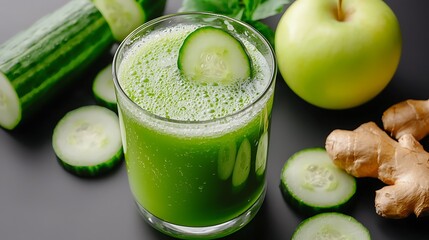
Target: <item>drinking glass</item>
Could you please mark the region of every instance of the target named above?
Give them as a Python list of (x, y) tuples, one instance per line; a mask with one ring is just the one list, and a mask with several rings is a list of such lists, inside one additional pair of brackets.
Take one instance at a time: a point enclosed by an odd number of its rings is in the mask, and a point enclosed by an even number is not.
[[(247, 24), (222, 15), (207, 13), (179, 13), (158, 18), (148, 22), (136, 29), (120, 45), (113, 60), (113, 71), (123, 145), (130, 188), (139, 211), (148, 224), (166, 234), (179, 238), (217, 238), (233, 233), (248, 223), (256, 214), (263, 202), (266, 191), (266, 172), (271, 113), (273, 100), (277, 67), (272, 47), (260, 33)], [(250, 55), (256, 53), (263, 58), (264, 65), (257, 66), (265, 71), (266, 85), (263, 91), (253, 102), (227, 116), (206, 120), (180, 120), (158, 115), (140, 106), (124, 89), (119, 72), (125, 56), (129, 54), (142, 54), (142, 51), (131, 51), (137, 44), (145, 44), (145, 39), (150, 39), (151, 35), (158, 34), (160, 30), (166, 31), (181, 24), (194, 24), (219, 28), (240, 39), (243, 39), (255, 47), (246, 50)], [(170, 60), (175, 64), (177, 56), (172, 53)], [(236, 98), (227, 101), (238, 101)]]

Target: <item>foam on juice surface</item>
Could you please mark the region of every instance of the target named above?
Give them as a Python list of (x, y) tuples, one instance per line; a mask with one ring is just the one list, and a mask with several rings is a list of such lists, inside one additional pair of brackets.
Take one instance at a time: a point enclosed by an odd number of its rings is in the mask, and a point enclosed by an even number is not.
[(165, 118), (186, 121), (204, 121), (226, 116), (241, 110), (253, 102), (266, 90), (270, 81), (269, 68), (265, 59), (250, 42), (241, 39), (250, 55), (252, 62), (253, 77), (244, 81), (238, 81), (234, 84), (228, 85), (206, 85), (183, 78), (177, 66), (177, 61), (180, 47), (187, 35), (199, 26), (193, 25), (180, 25), (175, 27), (156, 31), (143, 38), (132, 47), (124, 57), (118, 72), (120, 85), (132, 100), (144, 109), (154, 114)]

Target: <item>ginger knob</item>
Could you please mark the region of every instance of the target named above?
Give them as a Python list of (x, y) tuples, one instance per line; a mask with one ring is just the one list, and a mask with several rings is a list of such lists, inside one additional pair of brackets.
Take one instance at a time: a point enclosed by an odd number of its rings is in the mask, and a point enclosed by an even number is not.
[(414, 213), (417, 217), (429, 214), (429, 154), (425, 151), (420, 143), (410, 134), (403, 134), (397, 142), (389, 136), (373, 122), (363, 124), (353, 131), (341, 130), (335, 130), (327, 137), (325, 146), (328, 153), (336, 165), (356, 177), (371, 177), (379, 179), (388, 185), (376, 191), (375, 206), (377, 214), (387, 218), (404, 218)]
[(429, 134), (429, 100), (415, 100), (411, 99), (399, 103), (392, 106), (386, 110), (383, 114), (382, 119), (385, 130), (391, 133), (391, 135), (397, 139), (406, 134), (410, 134), (414, 136), (417, 140), (420, 140)]

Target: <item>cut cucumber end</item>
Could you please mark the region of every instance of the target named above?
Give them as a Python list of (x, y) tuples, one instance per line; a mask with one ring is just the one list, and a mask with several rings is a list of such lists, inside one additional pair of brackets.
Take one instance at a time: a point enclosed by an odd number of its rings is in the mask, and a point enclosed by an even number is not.
[(114, 111), (117, 111), (117, 104), (113, 80), (112, 69), (112, 65), (110, 64), (102, 69), (96, 76), (93, 83), (92, 90), (97, 103)]
[(284, 165), (281, 175), (281, 189), (286, 200), (294, 206), (306, 213), (311, 214), (330, 211), (338, 211), (346, 207), (356, 192), (356, 179), (334, 165), (324, 148), (309, 148), (298, 152), (291, 156)]
[(0, 126), (8, 130), (12, 130), (18, 125), (21, 120), (21, 106), (19, 98), (14, 88), (8, 78), (4, 74), (0, 72)]
[(243, 44), (236, 38), (227, 32), (221, 29), (209, 26), (204, 26), (195, 30), (186, 37), (179, 51), (178, 63), (178, 67), (186, 79), (204, 84), (211, 84), (215, 85), (220, 84), (227, 85), (232, 84), (238, 81), (242, 81), (251, 77), (251, 61), (247, 53)]
[(122, 144), (118, 116), (112, 111), (100, 106), (84, 106), (69, 112), (59, 121), (54, 130), (53, 135), (53, 149), (60, 162), (65, 169), (78, 175), (85, 176), (96, 176), (106, 172), (116, 166), (122, 158)]
[(241, 144), (238, 150), (232, 175), (232, 182), (233, 188), (236, 192), (240, 190), (244, 187), (249, 176), (251, 165), (251, 145), (248, 139), (246, 137)]
[(94, 4), (98, 9), (104, 17), (109, 25), (113, 35), (116, 40), (120, 42), (130, 33), (136, 28), (145, 22), (146, 18), (145, 13), (142, 8), (137, 1), (133, 0), (93, 0)]
[(344, 214), (338, 213), (321, 213), (305, 220), (299, 225), (293, 234), (291, 239), (294, 240), (321, 239), (349, 239), (370, 240), (371, 238), (370, 234), (368, 229), (353, 217)]

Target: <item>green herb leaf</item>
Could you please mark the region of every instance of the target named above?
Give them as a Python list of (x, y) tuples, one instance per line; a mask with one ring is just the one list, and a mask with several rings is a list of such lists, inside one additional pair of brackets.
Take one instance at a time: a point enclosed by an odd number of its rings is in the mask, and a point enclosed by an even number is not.
[(203, 11), (212, 12), (225, 15), (231, 17), (241, 20), (246, 21), (254, 21), (263, 19), (277, 14), (282, 12), (284, 6), (293, 0), (184, 0), (182, 3), (182, 7), (178, 10), (180, 12)]
[(203, 11), (216, 13), (221, 14), (238, 19), (241, 19), (243, 14), (244, 10), (240, 5), (240, 0), (183, 0), (182, 6), (179, 10), (179, 12), (184, 12)]
[(291, 2), (291, 0), (261, 0), (257, 7), (254, 11), (250, 19), (254, 21), (264, 19), (282, 12), (283, 10), (284, 5), (285, 5)]
[(243, 20), (249, 21), (252, 20), (252, 16), (254, 12), (257, 8), (261, 1), (262, 0), (243, 0), (243, 3), (245, 7), (245, 13), (242, 19)]
[(250, 24), (264, 36), (269, 42), (273, 47), (274, 45), (274, 38), (275, 34), (273, 30), (267, 25), (263, 23), (260, 21), (253, 21), (251, 22), (247, 22)]

